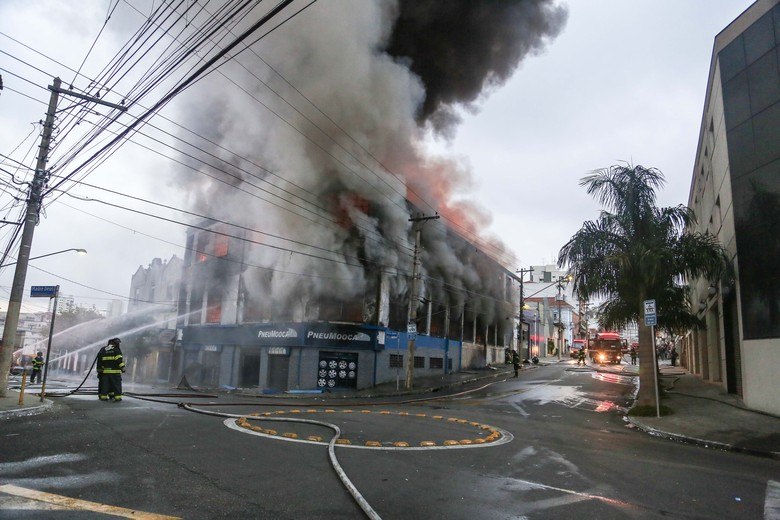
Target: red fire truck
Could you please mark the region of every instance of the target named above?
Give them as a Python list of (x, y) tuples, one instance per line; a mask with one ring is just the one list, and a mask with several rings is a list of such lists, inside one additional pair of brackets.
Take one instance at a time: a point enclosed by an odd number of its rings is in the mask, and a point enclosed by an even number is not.
[(589, 355), (592, 361), (600, 364), (604, 364), (608, 363), (617, 364), (621, 362), (623, 355), (622, 349), (624, 341), (620, 337), (619, 333), (613, 332), (600, 332), (592, 336), (589, 342), (588, 347)]

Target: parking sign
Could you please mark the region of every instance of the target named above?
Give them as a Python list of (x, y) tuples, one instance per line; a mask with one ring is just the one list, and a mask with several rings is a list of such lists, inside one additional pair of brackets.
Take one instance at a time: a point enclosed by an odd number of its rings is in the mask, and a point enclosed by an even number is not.
[(653, 326), (657, 325), (656, 302), (653, 298), (653, 300), (644, 300), (644, 318), (645, 326)]

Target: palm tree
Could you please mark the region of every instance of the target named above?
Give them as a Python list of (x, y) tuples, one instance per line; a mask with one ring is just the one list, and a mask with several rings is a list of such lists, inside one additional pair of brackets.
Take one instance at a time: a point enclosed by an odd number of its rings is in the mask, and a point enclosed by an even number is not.
[(684, 206), (656, 208), (656, 190), (664, 184), (663, 174), (655, 168), (626, 165), (596, 170), (581, 180), (580, 184), (605, 207), (596, 221), (587, 221), (560, 251), (558, 262), (560, 267), (567, 266), (574, 279), (574, 289), (582, 299), (604, 298), (600, 319), (603, 326), (613, 328), (636, 322), (639, 326), (640, 387), (637, 405), (656, 405), (653, 368), (653, 344), (650, 328), (643, 325), (644, 300), (655, 299), (659, 326), (671, 329), (687, 328), (702, 324), (691, 307), (685, 282), (702, 276), (712, 281), (724, 271), (726, 255), (713, 235), (687, 231), (696, 222), (692, 210)]

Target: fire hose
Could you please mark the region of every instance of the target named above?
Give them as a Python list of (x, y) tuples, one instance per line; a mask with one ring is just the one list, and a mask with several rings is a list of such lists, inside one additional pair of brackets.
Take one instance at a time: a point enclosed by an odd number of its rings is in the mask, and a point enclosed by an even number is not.
[(381, 518), (365, 499), (348, 477), (339, 463), (335, 453), (335, 445), (341, 434), (340, 428), (334, 424), (315, 420), (294, 418), (288, 418), (260, 417), (237, 414), (229, 414), (196, 408), (189, 404), (185, 403), (178, 403), (178, 407), (194, 412), (214, 416), (229, 418), (243, 418), (251, 420), (304, 423), (317, 425), (329, 428), (335, 432), (328, 445), (328, 452), (331, 465), (342, 483), (367, 517), (372, 520), (381, 520)]

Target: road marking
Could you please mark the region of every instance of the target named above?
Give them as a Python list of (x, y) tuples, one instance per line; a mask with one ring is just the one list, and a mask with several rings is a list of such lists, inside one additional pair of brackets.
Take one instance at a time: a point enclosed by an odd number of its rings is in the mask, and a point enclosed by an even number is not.
[(71, 510), (78, 510), (91, 511), (114, 516), (147, 520), (178, 520), (179, 517), (169, 516), (143, 512), (124, 508), (57, 495), (7, 484), (8, 485), (0, 485), (0, 492), (13, 496), (25, 498), (43, 503), (47, 506), (46, 509), (52, 509), (48, 506), (54, 506)]
[(522, 408), (518, 403), (513, 401), (514, 402), (510, 402), (510, 403), (520, 414), (523, 418), (527, 418), (530, 414)]
[(768, 481), (766, 495), (764, 510), (764, 520), (780, 520), (780, 482), (771, 480)]
[[(415, 446), (401, 447), (397, 445), (386, 445), (376, 446), (372, 445), (346, 444), (337, 444), (338, 448), (353, 449), (380, 450), (393, 451), (410, 451), (433, 450), (485, 448), (505, 444), (511, 442), (515, 437), (508, 431), (498, 427), (488, 426), (491, 430), (496, 432), (497, 437), (494, 437), (492, 441), (483, 443), (465, 444), (457, 444), (444, 446)], [(267, 434), (268, 430), (259, 431), (240, 426), (235, 418), (228, 418), (223, 421), (224, 425), (231, 429), (247, 434), (259, 436), (275, 440), (311, 444), (315, 444), (327, 446), (330, 442), (320, 441), (315, 441), (308, 439), (282, 437), (274, 434)]]

